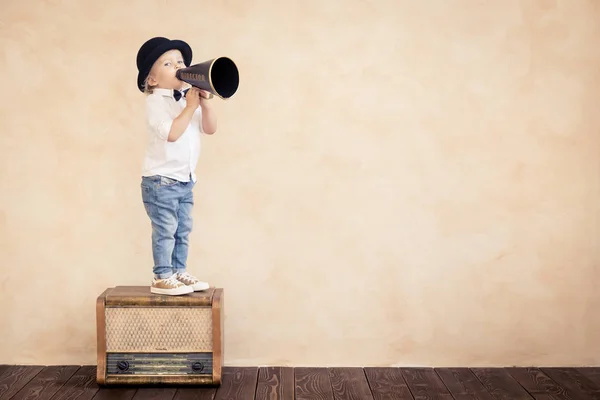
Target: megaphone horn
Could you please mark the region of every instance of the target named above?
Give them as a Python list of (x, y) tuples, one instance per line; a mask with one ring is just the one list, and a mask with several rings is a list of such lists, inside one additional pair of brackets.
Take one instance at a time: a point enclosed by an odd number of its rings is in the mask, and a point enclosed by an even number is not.
[(227, 99), (234, 95), (238, 88), (239, 84), (239, 74), (238, 69), (234, 62), (229, 58), (225, 57), (219, 57), (217, 58), (177, 70), (176, 77), (180, 80), (186, 82), (195, 87), (209, 92), (223, 99)]

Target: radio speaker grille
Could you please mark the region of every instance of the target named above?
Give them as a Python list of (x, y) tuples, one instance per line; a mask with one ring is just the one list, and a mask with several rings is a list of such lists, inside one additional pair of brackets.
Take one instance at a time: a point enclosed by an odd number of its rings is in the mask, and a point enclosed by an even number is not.
[(126, 352), (140, 353), (145, 352), (171, 353), (182, 352), (213, 352), (212, 311), (210, 307), (107, 307), (105, 311), (106, 327), (106, 351), (119, 353)]

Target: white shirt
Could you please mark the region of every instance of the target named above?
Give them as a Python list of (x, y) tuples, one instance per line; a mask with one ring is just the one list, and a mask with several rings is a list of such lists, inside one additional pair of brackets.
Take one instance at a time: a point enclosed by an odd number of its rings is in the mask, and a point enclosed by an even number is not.
[(190, 123), (182, 135), (173, 143), (167, 140), (173, 120), (178, 117), (187, 104), (184, 95), (177, 102), (173, 96), (173, 90), (169, 89), (158, 88), (146, 97), (147, 129), (147, 146), (142, 169), (142, 176), (160, 175), (181, 181), (187, 182), (191, 179), (196, 182), (195, 170), (200, 153), (200, 135), (203, 131), (201, 125), (202, 116), (200, 106), (196, 110)]

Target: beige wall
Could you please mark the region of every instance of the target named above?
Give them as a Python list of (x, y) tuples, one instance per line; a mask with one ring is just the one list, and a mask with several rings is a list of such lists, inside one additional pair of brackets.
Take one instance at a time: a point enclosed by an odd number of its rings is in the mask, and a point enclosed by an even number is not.
[(143, 97), (135, 88), (135, 55), (142, 42), (156, 34), (190, 41), (197, 63), (223, 54), (234, 58), (241, 71), (241, 89), (230, 102), (216, 101), (220, 120), (219, 134), (205, 139), (196, 191), (190, 269), (226, 291), (226, 365), (583, 365), (600, 363), (600, 242), (600, 45), (600, 8), (596, 0), (511, 0), (245, 1), (4, 1), (0, 7), (1, 76), (0, 153), (1, 168), (0, 227), (2, 274), (0, 281), (0, 363), (95, 363), (95, 299), (107, 286), (148, 285), (151, 278), (150, 226), (140, 200), (139, 175), (144, 144)]

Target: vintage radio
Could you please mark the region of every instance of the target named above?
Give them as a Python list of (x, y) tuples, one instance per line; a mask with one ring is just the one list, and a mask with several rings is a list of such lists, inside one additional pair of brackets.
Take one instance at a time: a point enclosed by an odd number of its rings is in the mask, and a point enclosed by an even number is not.
[(205, 291), (176, 296), (158, 295), (150, 293), (150, 286), (119, 286), (105, 290), (97, 299), (96, 311), (97, 317), (97, 384), (102, 385), (134, 385), (157, 384), (198, 385), (219, 385), (221, 381), (221, 373), (223, 361), (223, 289), (211, 288)]

